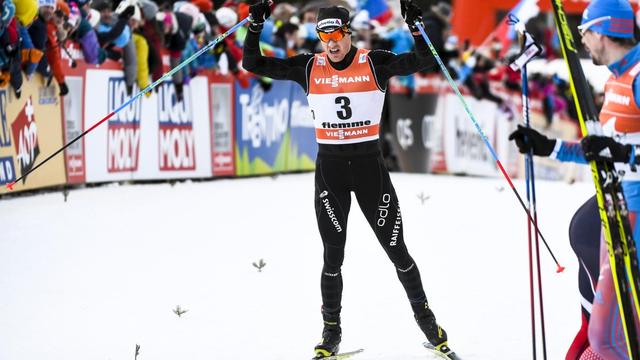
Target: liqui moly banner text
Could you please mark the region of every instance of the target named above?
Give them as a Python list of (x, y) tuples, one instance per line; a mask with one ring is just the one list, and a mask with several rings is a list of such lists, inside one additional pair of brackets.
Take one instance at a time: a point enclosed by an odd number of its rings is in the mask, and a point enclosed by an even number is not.
[(175, 95), (175, 89), (171, 83), (164, 83), (160, 88), (158, 93), (159, 147), (159, 168), (161, 171), (174, 170), (194, 170), (196, 166), (195, 140), (190, 92), (186, 92), (184, 101), (178, 102)]
[[(135, 101), (121, 110), (109, 119), (107, 125), (107, 165), (106, 169), (108, 173), (134, 172), (138, 170), (138, 163), (140, 148), (140, 125), (142, 113), (142, 101)], [(121, 107), (128, 100), (130, 95), (127, 91), (127, 87), (123, 77), (111, 77), (107, 79), (107, 113), (110, 113)]]
[[(85, 141), (87, 182), (99, 182), (128, 179), (135, 180), (210, 177), (212, 173), (211, 165), (208, 78), (199, 76), (193, 79), (184, 87), (183, 100), (178, 102), (173, 83), (169, 81), (162, 83), (148, 96), (144, 96), (128, 105), (108, 120), (106, 126), (99, 126)], [(126, 83), (120, 72), (100, 71), (89, 70), (86, 76), (87, 88), (96, 89), (91, 93), (85, 93), (85, 119), (99, 119), (123, 105), (129, 98)], [(135, 94), (140, 90), (134, 86), (130, 93)], [(84, 128), (93, 125), (85, 123)]]

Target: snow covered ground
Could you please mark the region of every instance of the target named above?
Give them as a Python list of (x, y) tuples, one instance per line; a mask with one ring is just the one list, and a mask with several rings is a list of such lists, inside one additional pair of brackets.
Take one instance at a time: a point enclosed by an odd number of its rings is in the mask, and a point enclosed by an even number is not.
[[(315, 223), (312, 173), (247, 179), (191, 183), (120, 186), (116, 185), (72, 191), (66, 203), (60, 192), (0, 200), (0, 360), (134, 359), (135, 345), (141, 345), (137, 360), (259, 359), (308, 360), (321, 332), (319, 281), (323, 251)], [(465, 360), (531, 359), (526, 221), (524, 213), (504, 180), (422, 175), (392, 174), (403, 211), (406, 243), (421, 271), (431, 306), (449, 335), (451, 347)], [(423, 339), (394, 270), (353, 200), (344, 268), (343, 333), (342, 350), (367, 349), (354, 360), (399, 360), (432, 359), (421, 346)], [(548, 254), (541, 247), (549, 359), (562, 359), (580, 323), (577, 264), (568, 242), (568, 224), (575, 209), (594, 192), (592, 183), (538, 182), (538, 210), (542, 231), (567, 271), (559, 276)], [(262, 259), (267, 263), (260, 273), (252, 264)], [(179, 317), (172, 311), (178, 307), (189, 310)], [(525, 196), (522, 181), (515, 183)]]

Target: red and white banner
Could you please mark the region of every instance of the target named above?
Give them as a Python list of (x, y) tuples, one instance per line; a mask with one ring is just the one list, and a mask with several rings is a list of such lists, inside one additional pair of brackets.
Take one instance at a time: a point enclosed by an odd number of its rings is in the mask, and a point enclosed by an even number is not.
[[(210, 131), (208, 101), (208, 77), (200, 76), (191, 80), (184, 90), (184, 100), (177, 102), (174, 85), (170, 82), (164, 82), (148, 97), (142, 97), (128, 105), (91, 133), (85, 141), (88, 182), (98, 182), (124, 180), (138, 180), (211, 177)], [(92, 90), (85, 93), (85, 128), (89, 127), (127, 102), (131, 94), (135, 94), (140, 90), (135, 87), (129, 94), (121, 71), (89, 70), (86, 75), (86, 88)]]
[(235, 143), (234, 84), (234, 78), (227, 76), (215, 75), (211, 75), (210, 79), (212, 80), (209, 86), (209, 100), (211, 116), (211, 150), (212, 170), (214, 176), (228, 176), (235, 175), (235, 159), (234, 155)]

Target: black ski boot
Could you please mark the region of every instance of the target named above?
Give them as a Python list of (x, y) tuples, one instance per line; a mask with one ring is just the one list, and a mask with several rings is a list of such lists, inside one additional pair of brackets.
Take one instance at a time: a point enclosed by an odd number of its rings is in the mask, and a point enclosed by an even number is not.
[(427, 338), (429, 344), (425, 344), (425, 347), (442, 353), (452, 359), (457, 359), (456, 355), (452, 352), (447, 343), (447, 335), (444, 329), (437, 324), (435, 316), (426, 301), (424, 303), (416, 304), (412, 304), (415, 319), (421, 329)]
[(320, 343), (316, 345), (314, 350), (316, 355), (313, 359), (320, 359), (338, 354), (341, 338), (340, 315), (340, 309), (336, 310), (325, 310), (323, 307), (322, 314), (324, 322), (324, 326)]

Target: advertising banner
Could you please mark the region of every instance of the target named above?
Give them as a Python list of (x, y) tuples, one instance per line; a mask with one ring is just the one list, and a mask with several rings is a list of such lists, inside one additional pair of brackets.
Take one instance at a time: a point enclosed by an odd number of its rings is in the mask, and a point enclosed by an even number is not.
[(290, 144), (287, 159), (287, 171), (294, 171), (313, 170), (315, 167), (315, 161), (317, 154), (318, 148), (315, 136), (315, 129), (311, 112), (304, 92), (301, 87), (296, 84), (292, 84), (290, 97), (291, 101), (290, 119)]
[[(415, 76), (415, 85), (413, 91), (409, 91), (406, 85), (394, 78), (389, 81), (390, 99), (389, 113), (393, 135), (392, 149), (398, 160), (401, 171), (414, 172), (451, 173), (484, 176), (499, 176), (499, 169), (474, 124), (470, 119), (459, 99), (451, 90), (448, 84), (439, 75)], [(518, 123), (523, 123), (521, 97), (519, 93), (506, 90), (501, 84), (493, 83), (491, 88), (495, 95), (505, 100), (501, 108), (494, 102), (485, 99), (479, 100), (469, 95), (465, 88), (461, 89), (467, 104), (509, 175), (513, 177), (524, 176), (523, 158), (513, 143), (508, 140), (509, 134), (514, 131)], [(539, 99), (532, 98), (530, 105), (530, 117), (532, 126), (551, 136), (566, 139), (576, 139), (577, 127), (564, 113), (556, 113), (550, 127), (546, 122), (542, 113), (542, 105)], [(571, 167), (553, 160), (540, 158), (536, 160), (536, 177), (548, 179), (563, 179), (570, 181), (581, 178), (581, 172), (577, 172)], [(418, 148), (419, 138), (421, 134), (422, 146)]]
[(235, 175), (235, 164), (234, 149), (235, 145), (234, 128), (235, 119), (234, 116), (234, 98), (233, 93), (234, 87), (233, 78), (218, 76), (215, 77), (211, 76), (209, 85), (211, 121), (210, 123), (211, 135), (211, 142), (212, 176), (230, 176)]
[[(24, 81), (22, 88), (21, 97), (16, 99), (13, 87), (0, 89), (0, 185), (6, 184), (14, 181), (23, 174), (27, 172), (46, 157), (63, 146), (63, 133), (60, 104), (56, 95), (52, 98), (51, 94), (57, 94), (57, 86), (46, 87), (44, 79), (39, 75), (35, 75), (32, 81)], [(64, 162), (64, 157), (60, 156), (53, 159), (15, 185), (14, 191), (33, 189), (61, 185), (66, 182)], [(0, 193), (7, 192), (5, 186), (0, 186)]]
[[(63, 98), (64, 134), (65, 144), (69, 143), (83, 132), (83, 108), (84, 80), (82, 76), (66, 76), (65, 81), (69, 89), (69, 93)], [(85, 163), (83, 145), (85, 139), (80, 139), (65, 149), (65, 158), (68, 183), (73, 184), (80, 184), (85, 182)]]
[[(492, 176), (496, 174), (497, 168), (496, 164), (474, 124), (469, 118), (456, 95), (446, 93), (443, 97), (443, 105), (446, 109), (444, 119), (444, 145), (446, 162), (450, 173)], [(496, 105), (490, 102), (478, 100), (467, 96), (465, 99), (471, 111), (475, 114), (483, 114), (481, 118), (476, 118), (481, 128), (491, 144), (495, 146), (496, 132)]]
[[(93, 130), (85, 139), (86, 173), (86, 182), (100, 182), (124, 180), (133, 180), (133, 172), (138, 170), (140, 147), (140, 126), (142, 114), (142, 103), (149, 99), (143, 99), (130, 105)], [(86, 74), (87, 91), (85, 95), (84, 129), (91, 127), (127, 101), (128, 95), (122, 72), (115, 70), (89, 70)]]
[(169, 83), (164, 83), (159, 87), (158, 96), (158, 145), (159, 167), (160, 171), (173, 171), (194, 170), (196, 166), (194, 123), (192, 108), (189, 104), (190, 100), (188, 93), (183, 102), (176, 101), (174, 87)]
[(399, 167), (402, 172), (425, 173), (430, 171), (430, 155), (432, 151), (430, 139), (433, 135), (434, 120), (438, 102), (438, 93), (415, 94), (411, 97), (404, 94), (391, 93), (390, 98), (389, 113), (392, 137), (391, 145), (392, 151), (396, 156)]
[[(191, 80), (184, 90), (184, 98), (181, 103), (176, 100), (175, 89), (171, 82), (164, 82), (149, 96), (144, 96), (127, 106), (93, 131), (85, 140), (86, 158), (86, 176), (88, 182), (206, 177), (211, 177), (210, 131), (208, 101), (208, 79), (200, 76)], [(89, 127), (109, 113), (122, 106), (130, 97), (121, 71), (88, 70), (86, 76), (87, 89), (93, 89), (85, 94), (85, 128)], [(130, 94), (136, 94), (139, 90), (136, 86)], [(194, 112), (194, 103), (199, 107)]]
[[(66, 47), (61, 53), (63, 71), (65, 74), (65, 81), (69, 89), (69, 93), (62, 99), (63, 123), (65, 144), (70, 142), (85, 130), (84, 125), (85, 106), (84, 99), (94, 93), (94, 89), (89, 89), (89, 94), (85, 94), (86, 74), (87, 70), (112, 70), (121, 71), (121, 64), (112, 60), (108, 60), (99, 65), (87, 64), (83, 57), (81, 49), (78, 44), (70, 41), (65, 43)], [(65, 159), (68, 183), (71, 184), (80, 184), (86, 182), (85, 138), (81, 138), (65, 150)], [(89, 121), (94, 121), (97, 119), (89, 119)], [(107, 114), (101, 114), (101, 118)]]
[(236, 83), (235, 87), (236, 99), (235, 109), (236, 123), (236, 171), (238, 176), (266, 174), (285, 171), (287, 167), (287, 158), (290, 138), (288, 130), (290, 113), (290, 102), (289, 98), (293, 84), (289, 81), (273, 81), (270, 87), (266, 89), (254, 79), (246, 90)]

